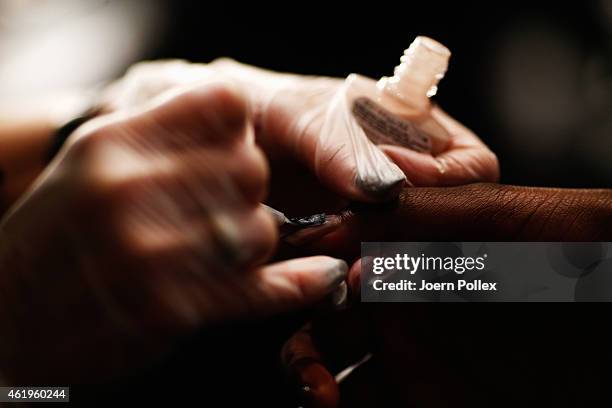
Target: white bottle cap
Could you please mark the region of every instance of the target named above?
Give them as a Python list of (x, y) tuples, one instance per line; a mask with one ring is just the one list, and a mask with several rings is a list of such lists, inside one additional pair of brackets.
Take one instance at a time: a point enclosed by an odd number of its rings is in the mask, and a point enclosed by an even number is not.
[(400, 58), (401, 63), (395, 68), (393, 77), (383, 77), (378, 84), (379, 88), (408, 104), (421, 108), (425, 108), (429, 102), (427, 98), (436, 94), (439, 81), (444, 77), (448, 67), (448, 63), (451, 53), (445, 46), (430, 38), (422, 36), (418, 36)]

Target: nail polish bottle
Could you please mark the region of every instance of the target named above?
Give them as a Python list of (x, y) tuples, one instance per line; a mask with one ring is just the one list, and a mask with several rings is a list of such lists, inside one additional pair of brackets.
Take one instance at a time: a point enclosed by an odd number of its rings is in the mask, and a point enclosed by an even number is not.
[(429, 98), (436, 94), (438, 82), (442, 79), (447, 69), (451, 53), (446, 47), (429, 37), (418, 36), (400, 58), (400, 64), (395, 68), (393, 77), (383, 77), (377, 82), (369, 78), (356, 74), (349, 75), (345, 82), (347, 101), (354, 117), (364, 130), (369, 139), (376, 144), (393, 144), (436, 155), (447, 148), (450, 136), (446, 130), (431, 115), (431, 103)]

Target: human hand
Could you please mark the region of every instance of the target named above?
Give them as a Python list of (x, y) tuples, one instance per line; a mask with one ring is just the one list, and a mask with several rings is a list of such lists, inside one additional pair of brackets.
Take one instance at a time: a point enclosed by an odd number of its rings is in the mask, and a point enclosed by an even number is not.
[[(359, 256), (360, 242), (366, 241), (609, 241), (612, 237), (612, 190), (591, 190), (523, 187), (494, 184), (473, 184), (451, 188), (412, 188), (403, 190), (397, 203), (384, 209), (360, 208), (344, 215), (342, 225), (331, 233), (308, 245), (301, 246), (301, 250), (332, 254), (349, 259)], [(429, 306), (425, 317), (421, 305), (383, 304), (359, 304), (361, 263), (368, 259), (359, 259), (350, 268), (347, 280), (353, 307), (341, 313), (323, 315), (296, 333), (285, 345), (283, 359), (289, 372), (305, 390), (304, 396), (314, 407), (334, 407), (339, 403), (340, 386), (334, 376), (370, 354), (372, 361), (367, 363), (373, 370), (355, 368), (355, 384), (345, 389), (343, 400), (348, 406), (370, 406), (375, 400), (384, 405), (448, 406), (441, 396), (452, 401), (454, 405), (463, 405), (459, 400), (463, 395), (453, 392), (455, 377), (447, 362), (441, 362), (434, 349), (427, 346), (434, 340), (416, 336), (434, 332), (444, 317), (435, 313), (436, 309)], [(462, 326), (452, 333), (454, 342), (458, 339), (470, 344), (470, 339), (456, 335), (460, 332), (470, 332), (461, 320)], [(404, 393), (398, 382), (411, 384), (410, 393)], [(444, 324), (451, 326), (453, 318), (447, 318)], [(380, 398), (389, 398), (391, 402), (383, 403)], [(498, 326), (498, 332), (510, 335), (505, 331)], [(378, 381), (382, 374), (386, 381)], [(499, 319), (501, 327), (506, 320)]]
[(268, 170), (265, 158), (253, 141), (253, 129), (244, 98), (235, 88), (225, 83), (210, 83), (183, 90), (177, 89), (129, 112), (115, 112), (81, 126), (34, 186), (3, 219), (0, 229), (0, 319), (4, 332), (0, 338), (0, 371), (7, 380), (17, 383), (91, 382), (159, 357), (182, 335), (202, 326), (229, 319), (267, 315), (315, 302), (334, 289), (347, 273), (345, 262), (322, 256), (299, 259), (263, 266), (276, 244), (277, 232), (272, 217), (258, 204), (265, 198)]
[[(321, 134), (326, 112), (343, 83), (342, 79), (276, 73), (256, 68), (225, 59), (220, 59), (206, 65), (174, 61), (143, 63), (136, 65), (106, 93), (104, 105), (107, 110), (122, 110), (144, 102), (152, 96), (178, 85), (185, 85), (221, 76), (235, 82), (247, 92), (255, 122), (257, 144), (261, 146), (269, 160), (272, 169), (269, 204), (293, 213), (303, 213), (341, 208), (349, 201), (371, 202), (389, 199), (398, 193), (405, 177), (416, 186), (440, 186), (463, 184), (478, 181), (496, 181), (499, 173), (497, 158), (476, 135), (435, 106), (431, 112), (452, 137), (448, 150), (435, 157), (406, 148), (387, 145), (377, 147), (366, 138), (356, 155), (354, 143), (345, 130), (340, 129), (332, 136)], [(360, 159), (376, 163), (376, 171), (363, 173)]]

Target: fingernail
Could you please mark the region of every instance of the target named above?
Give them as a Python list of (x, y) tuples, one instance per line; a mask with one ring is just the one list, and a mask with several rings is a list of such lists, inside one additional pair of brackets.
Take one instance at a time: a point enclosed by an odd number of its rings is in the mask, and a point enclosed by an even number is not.
[(398, 194), (407, 181), (406, 177), (401, 169), (381, 150), (369, 140), (367, 138), (360, 146), (360, 153), (356, 158), (357, 171), (355, 182), (358, 188), (372, 198), (379, 199), (392, 198)]
[(410, 184), (403, 172), (393, 163), (388, 163), (385, 165), (381, 165), (373, 171), (366, 171), (358, 172), (355, 182), (357, 186), (369, 196), (376, 199), (392, 198), (398, 195), (402, 188)]
[(356, 185), (369, 196), (376, 199), (380, 199), (391, 198), (397, 196), (403, 187), (407, 185), (407, 181), (405, 177), (401, 176), (403, 178), (390, 181), (382, 181), (377, 178), (372, 179), (370, 178), (357, 178)]
[(346, 308), (348, 304), (348, 289), (346, 281), (342, 281), (336, 289), (332, 292), (331, 299), (332, 305), (335, 310), (342, 310)]
[(326, 271), (326, 278), (328, 285), (329, 290), (335, 289), (346, 279), (348, 272), (348, 265), (345, 261), (337, 259), (333, 259), (330, 266)]
[(325, 216), (325, 221), (323, 224), (309, 228), (304, 228), (284, 237), (283, 240), (293, 245), (298, 246), (314, 242), (316, 240), (334, 231), (340, 227), (342, 223), (342, 215), (337, 215), (334, 214)]
[(225, 214), (217, 214), (210, 219), (210, 225), (213, 232), (213, 238), (216, 244), (216, 249), (220, 258), (229, 266), (237, 265), (246, 261), (251, 255), (246, 246), (242, 244), (240, 229), (234, 220), (229, 216)]
[(284, 214), (277, 210), (271, 207), (264, 204), (260, 204), (261, 207), (265, 209), (279, 227), (283, 225), (287, 220), (286, 216)]

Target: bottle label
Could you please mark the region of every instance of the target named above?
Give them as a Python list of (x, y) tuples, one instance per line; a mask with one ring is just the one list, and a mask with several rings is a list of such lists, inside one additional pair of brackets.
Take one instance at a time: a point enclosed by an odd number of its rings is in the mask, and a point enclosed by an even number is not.
[(400, 118), (384, 108), (371, 99), (364, 97), (359, 97), (354, 100), (352, 108), (352, 112), (354, 116), (372, 142), (376, 144), (387, 144), (398, 145), (409, 148), (419, 152), (431, 152), (432, 146), (430, 138), (427, 134), (420, 130), (410, 121)]

